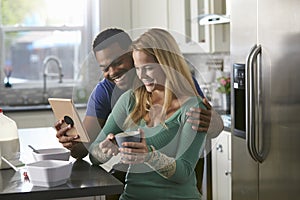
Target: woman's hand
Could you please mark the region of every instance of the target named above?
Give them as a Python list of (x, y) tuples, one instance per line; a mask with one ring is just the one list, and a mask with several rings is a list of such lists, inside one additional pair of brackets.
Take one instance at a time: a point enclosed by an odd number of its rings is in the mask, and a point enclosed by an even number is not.
[(99, 144), (99, 148), (101, 149), (102, 153), (106, 154), (106, 156), (114, 156), (118, 154), (119, 152), (118, 146), (116, 144), (114, 134), (110, 133), (106, 138), (106, 139)]
[(140, 132), (141, 138), (141, 142), (125, 142), (121, 144), (126, 147), (124, 148), (119, 148), (119, 150), (121, 154), (121, 162), (125, 163), (126, 164), (137, 164), (145, 162), (147, 156), (149, 151), (148, 150), (146, 141), (144, 133), (145, 132), (141, 129), (137, 130)]

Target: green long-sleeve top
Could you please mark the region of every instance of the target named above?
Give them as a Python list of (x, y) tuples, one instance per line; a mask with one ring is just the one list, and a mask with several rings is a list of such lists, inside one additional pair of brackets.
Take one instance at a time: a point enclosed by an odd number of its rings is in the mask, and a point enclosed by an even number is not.
[[(154, 127), (148, 127), (143, 119), (137, 126), (144, 130), (147, 145), (152, 146), (155, 151), (148, 162), (140, 164), (131, 164), (127, 172), (125, 188), (121, 198), (125, 200), (144, 199), (202, 199), (197, 187), (197, 182), (194, 169), (205, 144), (206, 133), (202, 132), (197, 132), (192, 129), (191, 124), (186, 122), (187, 118), (186, 113), (191, 107), (198, 107), (205, 108), (200, 97), (190, 97), (182, 106), (165, 121), (165, 124), (160, 124)], [(122, 129), (124, 121), (131, 111), (135, 103), (135, 98), (131, 89), (121, 96), (111, 113), (105, 125), (95, 141), (91, 144), (90, 151), (93, 156), (101, 162), (108, 161), (93, 154), (94, 149), (99, 147), (99, 143), (104, 140), (109, 133), (116, 134), (120, 132), (127, 131)], [(172, 174), (167, 170), (172, 170)], [(169, 164), (173, 166), (165, 166)]]

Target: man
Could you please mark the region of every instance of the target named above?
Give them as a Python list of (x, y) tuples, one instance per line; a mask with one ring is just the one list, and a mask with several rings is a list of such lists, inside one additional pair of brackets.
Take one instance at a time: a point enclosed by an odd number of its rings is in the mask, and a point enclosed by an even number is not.
[[(97, 84), (90, 96), (87, 107), (86, 115), (84, 118), (83, 123), (90, 137), (91, 141), (94, 141), (101, 129), (104, 125), (107, 118), (110, 113), (113, 106), (122, 93), (131, 87), (135, 71), (133, 68), (133, 61), (130, 53), (128, 49), (132, 41), (128, 34), (119, 29), (107, 29), (98, 34), (93, 43), (93, 51), (100, 68), (103, 73), (105, 78)], [(55, 126), (57, 130), (57, 137), (62, 145), (71, 150), (72, 157), (77, 158), (84, 158), (88, 153), (87, 149), (83, 143), (73, 141), (77, 138), (67, 136), (67, 131), (72, 127), (61, 128), (63, 121), (58, 121)], [(204, 129), (201, 131), (209, 131), (213, 132), (213, 137), (219, 133), (223, 129), (223, 125), (217, 128), (221, 130), (210, 131), (212, 127), (209, 128), (211, 116), (211, 107), (206, 99), (204, 101), (208, 109), (209, 110), (204, 110), (196, 109), (186, 114), (192, 117), (189, 121), (194, 124), (194, 129)], [(203, 94), (195, 80), (195, 84), (200, 95), (203, 97)], [(199, 127), (200, 125), (204, 127)]]
[[(95, 57), (104, 76), (104, 79), (97, 84), (90, 96), (88, 101), (86, 115), (84, 118), (83, 123), (89, 135), (91, 142), (95, 140), (105, 123), (107, 118), (116, 102), (122, 93), (131, 88), (133, 80), (136, 75), (131, 54), (129, 50), (132, 41), (128, 34), (119, 29), (106, 29), (97, 35), (93, 43), (93, 50)], [(220, 133), (223, 128), (223, 123), (221, 119), (211, 108), (207, 100), (205, 98), (204, 102), (207, 107), (207, 110), (195, 109), (187, 113), (190, 123), (194, 124), (193, 129), (207, 132), (209, 137), (214, 137)], [(61, 120), (56, 123), (55, 127), (57, 131), (57, 137), (64, 147), (71, 150), (71, 156), (78, 159), (85, 157), (88, 153), (88, 144), (73, 141), (78, 138), (67, 136), (67, 131), (71, 129), (71, 126), (61, 128), (63, 121)], [(203, 97), (204, 96), (197, 82), (194, 80), (199, 94)], [(124, 178), (120, 177), (118, 178), (122, 180)], [(217, 130), (212, 130), (213, 128)]]
[[(120, 95), (130, 87), (132, 83), (132, 78), (129, 77), (131, 73), (125, 73), (130, 71), (132, 74), (133, 63), (131, 55), (128, 53), (128, 49), (132, 41), (128, 35), (123, 30), (115, 29), (108, 29), (98, 34), (93, 43), (93, 51), (100, 68), (105, 78), (96, 85), (90, 96), (88, 101), (86, 115), (84, 118), (83, 123), (90, 137), (91, 141), (94, 141), (101, 129), (104, 125), (107, 118), (111, 111), (112, 107)], [(71, 150), (72, 157), (77, 158), (83, 158), (89, 153), (83, 143), (73, 142), (74, 138), (66, 136), (66, 132), (72, 127), (61, 128), (62, 121), (59, 121), (55, 126), (57, 130), (57, 137), (63, 146)]]

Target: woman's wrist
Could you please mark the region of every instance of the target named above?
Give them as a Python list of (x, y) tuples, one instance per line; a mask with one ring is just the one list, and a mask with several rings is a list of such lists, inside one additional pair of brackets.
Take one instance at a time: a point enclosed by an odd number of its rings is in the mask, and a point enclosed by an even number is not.
[(151, 145), (147, 145), (148, 151), (148, 152), (145, 158), (145, 162), (149, 162), (153, 157), (153, 153), (155, 150), (155, 148)]
[(145, 164), (152, 168), (154, 170), (158, 172), (162, 177), (167, 178), (171, 177), (175, 172), (176, 170), (176, 163), (175, 159), (157, 151), (153, 146), (150, 146), (151, 150), (147, 155), (144, 162), (145, 162)]

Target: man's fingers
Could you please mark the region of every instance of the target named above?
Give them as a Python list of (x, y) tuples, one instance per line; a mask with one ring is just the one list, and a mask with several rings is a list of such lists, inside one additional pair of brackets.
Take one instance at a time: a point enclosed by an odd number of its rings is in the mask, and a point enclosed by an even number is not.
[(206, 123), (206, 122), (195, 119), (189, 119), (186, 121), (192, 124), (192, 129), (198, 132), (207, 132), (209, 128), (209, 123)]
[(210, 110), (211, 110), (212, 106), (210, 105), (208, 100), (205, 98), (203, 98), (203, 102), (207, 109)]
[(59, 142), (62, 143), (73, 142), (74, 140), (74, 136), (62, 136), (59, 138)]
[(193, 114), (198, 114), (197, 116), (201, 115), (200, 114), (202, 115), (211, 116), (211, 110), (208, 110), (195, 107), (191, 107), (189, 111), (188, 110), (187, 115), (189, 115), (189, 116)]
[(58, 130), (57, 129), (56, 137), (59, 138), (66, 135), (67, 134), (67, 130), (68, 132), (72, 127), (69, 125), (65, 127)]
[(66, 143), (62, 143), (64, 147), (70, 150), (71, 150), (73, 146), (73, 142), (64, 142)]
[(204, 127), (192, 126), (192, 129), (198, 132), (207, 132), (208, 130), (208, 128), (206, 127)]
[(188, 112), (185, 114), (191, 118), (203, 120), (208, 121), (210, 121), (210, 116), (208, 113), (207, 115), (203, 113), (195, 112)]
[(206, 122), (206, 121), (195, 119), (189, 119), (191, 118), (187, 119), (187, 123), (188, 122), (194, 125), (193, 126), (197, 125), (196, 126), (198, 127), (201, 126), (205, 128), (205, 127), (208, 128), (209, 127), (209, 123)]
[(207, 109), (204, 109), (196, 107), (191, 107), (189, 111), (185, 114), (190, 117), (186, 121), (192, 124), (192, 129), (197, 131), (200, 132), (207, 132), (210, 124), (212, 112), (212, 108), (207, 99), (205, 98), (203, 98), (203, 102)]
[(58, 120), (55, 124), (54, 126), (57, 131), (61, 129), (61, 127), (64, 122), (64, 120)]
[(73, 146), (77, 144), (78, 142), (73, 141), (78, 137), (74, 136), (76, 137), (72, 136), (62, 136), (58, 138), (59, 142), (66, 148), (70, 150), (74, 147)]

